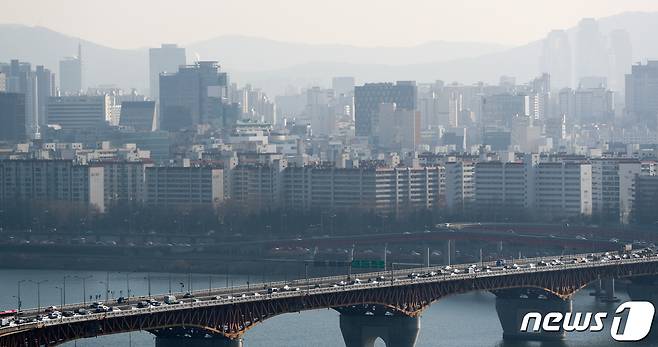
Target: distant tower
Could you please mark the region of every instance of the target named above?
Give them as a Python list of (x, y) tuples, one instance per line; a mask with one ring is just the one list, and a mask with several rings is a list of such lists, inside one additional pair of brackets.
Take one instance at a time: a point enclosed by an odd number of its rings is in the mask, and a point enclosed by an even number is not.
[(82, 56), (81, 42), (78, 45), (78, 57), (67, 57), (60, 61), (60, 69), (59, 73), (60, 77), (60, 91), (64, 94), (77, 94), (81, 92), (82, 88), (82, 61), (81, 54)]
[(631, 73), (632, 63), (632, 46), (628, 32), (622, 29), (618, 29), (611, 32), (609, 35), (611, 63), (610, 75), (608, 79), (608, 84), (611, 90), (618, 92), (624, 92), (625, 75)]
[(572, 61), (571, 48), (568, 36), (564, 30), (552, 30), (544, 40), (540, 62), (541, 73), (548, 73), (551, 77), (552, 84), (554, 88), (558, 89), (566, 87), (571, 87), (572, 83)]
[(575, 59), (575, 76), (577, 81), (584, 77), (604, 77), (608, 76), (608, 53), (605, 47), (604, 38), (600, 32), (598, 22), (592, 18), (585, 18), (579, 22), (577, 32), (577, 40), (575, 50), (576, 54)]
[(149, 84), (151, 99), (156, 101), (159, 97), (159, 75), (162, 73), (175, 73), (178, 71), (178, 67), (186, 64), (186, 57), (185, 48), (179, 47), (175, 44), (163, 44), (158, 48), (149, 48), (149, 66), (150, 84)]

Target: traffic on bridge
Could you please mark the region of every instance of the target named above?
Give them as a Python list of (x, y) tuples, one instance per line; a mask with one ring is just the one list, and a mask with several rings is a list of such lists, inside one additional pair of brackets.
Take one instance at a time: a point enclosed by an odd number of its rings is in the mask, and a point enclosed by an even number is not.
[(533, 258), (418, 268), (396, 268), (395, 264), (384, 271), (317, 278), (303, 278), (292, 281), (263, 283), (230, 288), (219, 288), (200, 291), (120, 298), (110, 301), (72, 304), (61, 307), (40, 307), (24, 310), (6, 310), (1, 313), (0, 346), (50, 346), (74, 339), (137, 330), (147, 330), (157, 335), (167, 329), (194, 327), (227, 339), (238, 339), (251, 327), (267, 318), (284, 313), (323, 308), (333, 308), (342, 313), (370, 311), (369, 314), (385, 314), (417, 318), (428, 305), (446, 295), (476, 290), (502, 291), (514, 288), (533, 288), (542, 290), (546, 299), (568, 300), (573, 293), (596, 279), (658, 275), (658, 252), (650, 247), (641, 250), (615, 251), (542, 258)]

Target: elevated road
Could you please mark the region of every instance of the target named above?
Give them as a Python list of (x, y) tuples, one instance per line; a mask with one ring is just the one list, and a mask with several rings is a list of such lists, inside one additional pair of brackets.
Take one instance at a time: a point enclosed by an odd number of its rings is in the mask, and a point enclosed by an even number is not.
[(658, 275), (658, 256), (655, 251), (648, 249), (619, 255), (615, 252), (570, 255), (559, 257), (522, 259), (504, 264), (492, 262), (456, 265), (452, 267), (430, 267), (410, 269), (400, 269), (358, 274), (358, 277), (338, 276), (299, 279), (289, 282), (277, 282), (173, 294), (180, 303), (165, 304), (164, 300), (169, 294), (135, 297), (122, 302), (104, 302), (100, 308), (92, 309), (87, 305), (77, 304), (55, 309), (62, 314), (50, 312), (50, 319), (42, 309), (30, 309), (19, 313), (14, 321), (0, 329), (0, 347), (52, 345), (78, 338), (138, 330), (154, 330), (181, 326), (196, 327), (229, 338), (238, 338), (250, 328), (267, 318), (283, 313), (322, 308), (337, 308), (364, 305), (380, 305), (395, 314), (416, 317), (431, 303), (447, 295), (477, 290), (497, 290), (513, 288), (538, 288), (558, 298), (566, 298), (597, 278), (613, 278)]

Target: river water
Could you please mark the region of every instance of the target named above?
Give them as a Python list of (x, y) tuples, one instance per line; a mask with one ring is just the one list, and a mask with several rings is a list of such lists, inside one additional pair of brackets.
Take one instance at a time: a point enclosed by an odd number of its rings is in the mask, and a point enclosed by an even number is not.
[[(469, 293), (445, 298), (432, 305), (423, 313), (417, 347), (439, 346), (480, 347), (612, 347), (623, 346), (611, 339), (608, 328), (599, 333), (583, 332), (568, 333), (564, 342), (508, 342), (502, 340), (502, 332), (495, 309), (495, 297), (489, 293)], [(21, 297), (24, 308), (37, 307), (37, 285), (33, 282), (44, 281), (40, 286), (41, 297), (40, 306), (60, 305), (62, 298), (63, 280), (66, 275), (66, 303), (81, 302), (83, 298), (83, 287), (81, 278), (89, 277), (86, 281), (86, 297), (100, 295), (104, 299), (108, 273), (88, 271), (40, 270), (0, 270), (0, 309), (16, 308), (18, 291), (17, 282), (23, 280), (21, 287)], [(339, 327), (339, 316), (336, 311), (327, 309), (280, 315), (270, 319), (246, 333), (243, 344), (248, 347), (272, 346), (301, 347), (314, 346), (323, 347), (344, 346)], [(190, 282), (195, 291), (211, 286), (219, 287), (244, 284), (248, 281), (255, 282), (274, 280), (269, 278), (257, 278), (236, 275), (232, 276), (219, 276), (152, 273), (114, 273), (109, 274), (111, 297), (124, 296), (129, 286), (133, 295), (146, 295), (148, 291), (148, 277), (151, 278), (151, 293), (167, 293), (171, 284), (173, 291), (180, 291), (182, 283), (186, 291)], [(69, 347), (73, 346), (116, 347), (128, 346), (139, 347), (154, 347), (154, 337), (146, 332), (128, 333), (81, 340), (63, 345)], [(600, 304), (584, 289), (575, 296), (573, 304), (574, 312), (585, 312), (614, 311), (618, 304)], [(647, 341), (632, 345), (653, 346), (658, 345), (656, 341)], [(616, 295), (623, 301), (629, 300), (626, 293), (620, 290)], [(385, 346), (382, 341), (378, 340), (376, 346)]]

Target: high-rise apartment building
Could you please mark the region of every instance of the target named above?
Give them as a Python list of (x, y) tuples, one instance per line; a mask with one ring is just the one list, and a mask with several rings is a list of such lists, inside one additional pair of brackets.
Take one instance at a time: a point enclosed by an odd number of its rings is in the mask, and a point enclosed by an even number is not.
[(638, 176), (636, 180), (636, 189), (633, 212), (633, 220), (638, 223), (647, 224), (654, 224), (658, 221), (658, 217), (656, 214), (656, 201), (658, 201), (658, 176)]
[(544, 215), (554, 217), (567, 217), (588, 216), (592, 216), (592, 168), (590, 164), (580, 163), (552, 162), (538, 163), (534, 171), (534, 192), (535, 200), (533, 206), (538, 213)]
[(498, 209), (519, 209), (528, 208), (532, 203), (529, 198), (529, 188), (527, 178), (529, 169), (523, 162), (480, 162), (475, 165), (474, 173), (475, 185), (475, 200), (478, 208), (491, 210)]
[(165, 206), (180, 205), (204, 205), (217, 206), (222, 202), (224, 197), (223, 188), (223, 176), (222, 169), (199, 166), (189, 166), (185, 167), (146, 167), (146, 203), (153, 205), (161, 205)]
[(399, 81), (395, 84), (391, 83), (371, 83), (355, 87), (355, 132), (357, 136), (372, 136), (378, 125), (379, 104), (383, 103), (395, 103), (399, 109), (413, 110), (417, 110), (417, 87), (415, 82), (407, 81)]
[(156, 100), (160, 97), (159, 90), (159, 75), (162, 73), (174, 73), (178, 71), (178, 67), (186, 64), (186, 55), (185, 48), (179, 47), (175, 44), (163, 44), (158, 48), (149, 48), (149, 83), (150, 95), (152, 100)]
[(474, 174), (475, 162), (471, 160), (460, 160), (458, 161), (450, 161), (445, 164), (445, 195), (446, 207), (454, 212), (463, 212), (472, 207), (475, 196), (475, 189)]
[(104, 171), (104, 190), (105, 204), (109, 207), (116, 204), (135, 204), (144, 202), (145, 198), (146, 190), (145, 184), (146, 180), (146, 168), (155, 166), (150, 160), (137, 160), (133, 161), (117, 160), (102, 160), (93, 162), (93, 165), (102, 167)]
[(509, 212), (524, 208), (533, 209), (539, 214), (545, 217), (560, 218), (587, 216), (592, 215), (592, 167), (589, 163), (566, 162), (537, 162), (533, 159), (526, 162), (480, 162), (475, 165), (475, 202), (479, 209), (491, 211), (505, 209)]
[(445, 187), (443, 167), (406, 167), (402, 168), (380, 167), (345, 168), (304, 166), (306, 167), (290, 167), (285, 170), (284, 189), (285, 203), (288, 208), (303, 210), (338, 210), (347, 211), (355, 209), (369, 211), (387, 213), (403, 213), (421, 209), (437, 208), (443, 205), (444, 191)]
[(95, 207), (100, 212), (104, 212), (105, 208), (104, 199), (104, 174), (103, 167), (88, 165), (76, 165), (72, 160), (0, 160), (0, 201), (5, 203), (19, 201), (61, 201), (82, 203)]
[(642, 168), (641, 162), (635, 159), (620, 158), (591, 159), (592, 173), (592, 202), (593, 214), (605, 220), (610, 220), (615, 222), (628, 223), (633, 206), (635, 182), (635, 176), (641, 174)]

